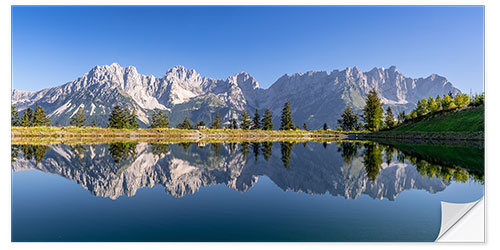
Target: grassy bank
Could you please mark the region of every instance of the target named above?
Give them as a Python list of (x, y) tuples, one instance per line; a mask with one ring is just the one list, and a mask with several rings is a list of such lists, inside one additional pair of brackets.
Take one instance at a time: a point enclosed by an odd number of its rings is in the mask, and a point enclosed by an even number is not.
[(346, 134), (342, 132), (332, 131), (310, 131), (298, 130), (288, 131), (272, 130), (268, 131), (264, 130), (219, 129), (212, 129), (194, 130), (167, 128), (163, 129), (116, 129), (89, 127), (78, 128), (74, 127), (13, 127), (11, 134), (12, 143), (20, 143), (43, 142), (47, 143), (70, 142), (87, 142), (132, 141), (145, 141), (149, 142), (162, 141), (182, 142), (187, 141), (217, 141), (221, 142), (226, 141), (274, 141), (295, 140), (299, 141), (312, 140), (337, 140), (346, 138)]
[(446, 111), (442, 111), (427, 115), (410, 122), (405, 123), (391, 130), (380, 131), (365, 136), (368, 138), (380, 138), (428, 140), (484, 140), (484, 106), (461, 109), (460, 110)]
[(400, 126), (396, 128), (385, 132), (399, 133), (403, 132), (446, 133), (473, 133), (484, 132), (484, 106), (448, 112), (443, 112), (430, 115), (422, 118), (421, 120)]

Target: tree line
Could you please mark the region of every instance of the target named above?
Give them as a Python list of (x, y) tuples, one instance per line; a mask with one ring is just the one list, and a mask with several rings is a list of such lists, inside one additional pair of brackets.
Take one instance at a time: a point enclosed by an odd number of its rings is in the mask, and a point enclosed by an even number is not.
[[(453, 95), (451, 92), (443, 96), (423, 98), (417, 102), (416, 108), (407, 114), (403, 111), (395, 117), (390, 106), (384, 111), (382, 102), (374, 88), (368, 95), (361, 114), (356, 114), (350, 105), (346, 107), (337, 123), (336, 131), (357, 131), (365, 129), (370, 131), (391, 128), (438, 111), (455, 109), (470, 106), (478, 106), (484, 104), (484, 94), (470, 96), (466, 94), (459, 94)], [(252, 118), (245, 110), (239, 119), (231, 118), (227, 126), (224, 126), (219, 112), (217, 112), (215, 118), (208, 127), (204, 121), (195, 121), (194, 125), (187, 117), (175, 127), (181, 129), (220, 129), (224, 128), (231, 129), (254, 130), (273, 130), (273, 115), (267, 107), (262, 118), (257, 108)], [(50, 126), (51, 122), (42, 107), (36, 103), (35, 110), (28, 108), (20, 118), (15, 106), (11, 106), (11, 125), (27, 127), (34, 126)], [(130, 109), (115, 104), (108, 120), (107, 128), (130, 129), (135, 129), (139, 128), (136, 108)], [(300, 130), (300, 126), (293, 123), (290, 104), (288, 100), (282, 108), (280, 120), (280, 130)], [(170, 124), (167, 112), (155, 108), (152, 115), (150, 128), (168, 128)], [(88, 126), (87, 116), (82, 107), (79, 107), (78, 111), (70, 118), (70, 125), (78, 127)], [(303, 123), (302, 130), (308, 130), (307, 124)], [(328, 126), (325, 122), (322, 130), (329, 130)], [(95, 119), (91, 126), (97, 127)]]
[(462, 94), (458, 93), (454, 95), (451, 92), (441, 97), (439, 95), (435, 98), (432, 97), (420, 99), (417, 103), (416, 108), (411, 111), (407, 114), (403, 111), (399, 112), (396, 118), (390, 106), (386, 109), (384, 114), (383, 104), (374, 88), (369, 93), (367, 97), (366, 103), (362, 111), (361, 115), (354, 113), (352, 108), (349, 106), (346, 107), (339, 120), (337, 130), (350, 131), (355, 131), (363, 129), (371, 131), (376, 131), (380, 129), (389, 129), (425, 116), (437, 112), (464, 108), (470, 106), (479, 106), (484, 104), (484, 93), (475, 95), (471, 97), (466, 94)]

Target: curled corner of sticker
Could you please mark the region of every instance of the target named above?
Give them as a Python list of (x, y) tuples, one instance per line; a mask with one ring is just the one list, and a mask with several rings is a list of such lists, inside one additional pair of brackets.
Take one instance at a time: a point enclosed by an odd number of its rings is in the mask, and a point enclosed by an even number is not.
[[(439, 234), (435, 242), (484, 242), (484, 197), (478, 200), (470, 203), (457, 203), (441, 202), (441, 225)], [(476, 207), (480, 203), (482, 207), (478, 209), (479, 217), (474, 215), (473, 221), (467, 220), (467, 225), (462, 225), (469, 212)], [(463, 231), (463, 230), (475, 232), (476, 236), (472, 238), (463, 236), (471, 236), (471, 233)], [(480, 227), (481, 235), (477, 234), (478, 230), (470, 227)], [(460, 232), (455, 229), (458, 227), (462, 228)], [(482, 219), (482, 221), (476, 221)]]

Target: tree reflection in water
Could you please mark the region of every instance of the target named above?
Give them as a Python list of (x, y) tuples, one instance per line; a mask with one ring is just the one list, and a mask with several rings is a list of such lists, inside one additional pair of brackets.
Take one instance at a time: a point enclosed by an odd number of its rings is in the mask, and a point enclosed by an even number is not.
[(365, 167), (366, 174), (368, 178), (371, 182), (375, 182), (376, 179), (378, 174), (379, 173), (381, 168), (381, 164), (383, 163), (382, 157), (381, 150), (380, 146), (376, 143), (372, 142), (368, 142), (364, 144), (364, 150), (362, 154), (363, 159), (363, 163)]
[(268, 162), (272, 154), (272, 150), (273, 142), (263, 142), (262, 145), (262, 152), (265, 160)]
[(242, 150), (243, 160), (246, 160), (248, 152), (249, 147), (249, 143), (247, 142), (242, 142), (241, 145), (242, 149), (240, 150)]
[(136, 151), (137, 142), (114, 142), (108, 144), (110, 153), (115, 163), (120, 163), (120, 161), (134, 160), (136, 156), (137, 152)]
[(170, 145), (166, 143), (151, 143), (151, 148), (152, 154), (159, 158), (161, 158), (167, 155), (169, 151)]
[(255, 161), (258, 161), (258, 157), (260, 152), (260, 148), (261, 144), (259, 143), (252, 143), (252, 148), (254, 155)]
[(355, 142), (342, 142), (338, 144), (339, 148), (337, 149), (339, 153), (340, 152), (341, 152), (341, 156), (346, 164), (349, 165), (351, 164), (354, 158), (358, 157), (358, 150), (360, 146), (360, 144)]
[[(43, 159), (44, 159), (45, 155), (49, 149), (49, 147), (45, 145), (22, 145), (20, 146), (16, 148), (16, 146), (14, 149), (18, 150), (19, 148), (20, 147), (20, 151), (23, 153), (24, 159), (29, 160), (35, 160), (37, 166)], [(18, 153), (16, 151), (15, 156), (16, 159), (18, 157)], [(11, 156), (12, 158), (12, 153)]]
[(73, 151), (78, 158), (78, 161), (81, 161), (85, 155), (86, 154), (86, 150), (84, 146), (81, 144), (73, 144), (75, 145), (70, 145), (71, 150)]
[(216, 157), (219, 157), (220, 155), (220, 144), (218, 143), (211, 143), (211, 145), (214, 151), (215, 151)]
[(293, 145), (293, 142), (280, 142), (281, 146), (281, 159), (286, 169), (288, 169), (290, 165), (290, 161), (291, 153)]
[(182, 142), (184, 143), (179, 143), (183, 148), (185, 152), (188, 152), (189, 148), (191, 147), (193, 143), (191, 142)]

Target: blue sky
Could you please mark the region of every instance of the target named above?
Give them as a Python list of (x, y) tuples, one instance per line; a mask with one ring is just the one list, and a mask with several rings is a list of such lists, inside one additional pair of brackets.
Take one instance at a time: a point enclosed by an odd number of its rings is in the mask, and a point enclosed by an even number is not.
[(267, 88), (282, 75), (313, 70), (332, 70), (356, 66), (365, 71), (378, 67), (389, 67), (394, 64), (405, 75), (411, 77), (426, 77), (433, 73), (444, 76), (456, 86), (466, 93), (483, 91), (484, 11), (482, 7), (313, 7), (67, 7), (15, 7), (12, 12), (13, 88), (25, 90), (38, 90), (63, 84), (80, 76), (96, 65), (103, 65), (117, 62), (123, 66), (134, 65), (140, 73), (162, 77), (168, 69), (176, 65), (182, 65), (193, 68), (203, 76), (222, 79), (242, 71), (248, 72), (257, 79), (262, 87)]

